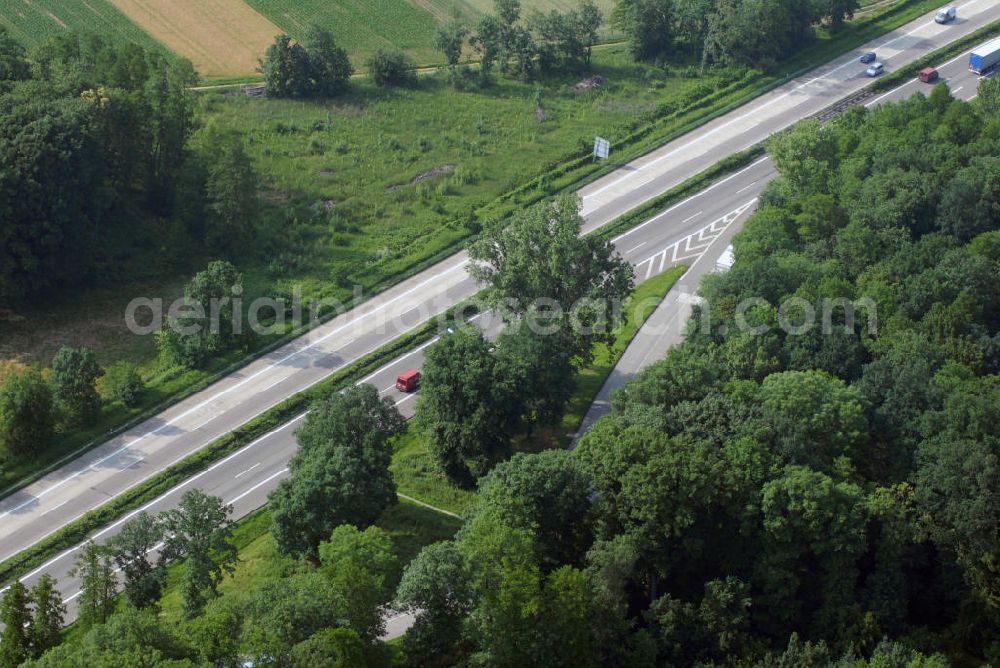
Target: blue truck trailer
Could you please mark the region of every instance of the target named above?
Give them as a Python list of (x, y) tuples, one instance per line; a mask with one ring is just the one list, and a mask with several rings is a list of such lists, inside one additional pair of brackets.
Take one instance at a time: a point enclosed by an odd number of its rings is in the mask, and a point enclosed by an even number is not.
[(980, 75), (987, 73), (1000, 62), (1000, 37), (977, 47), (970, 53), (969, 64), (969, 69)]

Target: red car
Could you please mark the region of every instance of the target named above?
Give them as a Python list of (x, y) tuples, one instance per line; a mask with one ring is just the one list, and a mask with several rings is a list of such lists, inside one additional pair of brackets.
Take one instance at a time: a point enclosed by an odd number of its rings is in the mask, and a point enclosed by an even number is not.
[(396, 389), (402, 392), (413, 392), (419, 387), (420, 375), (419, 371), (411, 369), (399, 375), (396, 381)]
[(939, 75), (938, 71), (932, 67), (928, 67), (919, 71), (918, 75), (919, 81), (929, 83), (936, 81), (938, 79)]

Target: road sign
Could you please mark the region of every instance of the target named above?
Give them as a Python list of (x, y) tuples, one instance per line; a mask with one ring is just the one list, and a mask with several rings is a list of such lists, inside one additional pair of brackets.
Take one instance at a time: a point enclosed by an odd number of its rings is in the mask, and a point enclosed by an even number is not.
[(610, 151), (610, 144), (609, 140), (599, 137), (595, 138), (593, 153), (594, 157), (598, 159), (607, 159)]

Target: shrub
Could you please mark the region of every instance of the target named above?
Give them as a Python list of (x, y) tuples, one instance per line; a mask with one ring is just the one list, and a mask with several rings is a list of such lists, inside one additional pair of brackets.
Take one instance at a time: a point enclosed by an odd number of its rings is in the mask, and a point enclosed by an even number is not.
[(368, 61), (367, 65), (370, 75), (375, 83), (380, 86), (398, 86), (411, 85), (416, 82), (415, 65), (404, 53), (396, 51), (386, 51), (380, 49), (375, 52)]
[(113, 364), (107, 368), (104, 380), (104, 388), (106, 397), (110, 400), (119, 402), (130, 409), (138, 404), (145, 387), (135, 364), (122, 361)]

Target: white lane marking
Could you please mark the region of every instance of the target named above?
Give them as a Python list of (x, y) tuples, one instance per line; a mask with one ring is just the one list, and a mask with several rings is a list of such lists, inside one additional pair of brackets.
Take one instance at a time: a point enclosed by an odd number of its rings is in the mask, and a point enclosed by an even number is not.
[(648, 242), (644, 241), (639, 244), (633, 248), (629, 250), (624, 253), (625, 255), (629, 255), (631, 254), (643, 246)]
[[(233, 505), (261, 487), (269, 483), (274, 479), (290, 470), (286, 467), (278, 471), (256, 485), (253, 486), (236, 497), (226, 505)], [(147, 555), (163, 547), (165, 542), (161, 541), (146, 551)], [(79, 591), (64, 599), (64, 602), (70, 602), (82, 594), (82, 591)], [(113, 570), (117, 574), (121, 569), (117, 567)]]
[(237, 479), (253, 470), (262, 464), (258, 462), (243, 471), (242, 471), (234, 476), (234, 479)]
[(232, 386), (203, 401), (197, 405), (116, 450), (40, 492), (30, 500), (0, 514), (1, 519), (37, 501), (59, 487), (91, 470), (132, 447), (148, 436), (153, 435), (260, 376), (324, 342), (333, 336), (380, 311), (384, 311), (392, 304), (457, 270), (463, 268), (470, 260), (464, 259), (456, 265), (412, 287), (386, 302), (358, 315), (302, 348), (291, 352), (272, 364), (258, 371)]
[(214, 414), (206, 420), (200, 424), (194, 427), (191, 431), (196, 431), (200, 429), (217, 418), (219, 414)]
[[(889, 95), (900, 90), (904, 87), (912, 83), (915, 83), (920, 80), (915, 78), (908, 81), (880, 96), (864, 104), (866, 108), (872, 106)], [(967, 55), (967, 51), (937, 66), (937, 69), (942, 69)]]
[(919, 79), (911, 79), (897, 87), (879, 96), (868, 102), (863, 105), (867, 108), (872, 106), (876, 104), (886, 97), (901, 90), (906, 86), (916, 82)]
[[(656, 165), (693, 146), (704, 142), (707, 138), (724, 130), (730, 126), (740, 122), (752, 116), (818, 81), (826, 79), (835, 73), (845, 68), (856, 64), (853, 54), (848, 61), (830, 71), (822, 73), (751, 110), (730, 120), (684, 144), (627, 173), (608, 184), (586, 195), (583, 199), (596, 197), (608, 190)], [(884, 48), (895, 42), (911, 36), (924, 28), (937, 25), (935, 21), (931, 20), (918, 26), (909, 32), (898, 36), (880, 45), (875, 48)], [(961, 6), (958, 9), (964, 9), (970, 5), (977, 4), (980, 0), (974, 0)], [(646, 180), (639, 183), (632, 188), (638, 188), (650, 181)]]
[(400, 400), (396, 402), (395, 401), (395, 406), (398, 406), (412, 398), (416, 397), (418, 393), (414, 392), (416, 393), (413, 393), (409, 394)]
[(635, 264), (637, 270), (648, 263), (644, 273), (644, 281), (664, 270), (669, 254), (671, 263), (693, 258), (700, 259), (722, 233), (736, 220), (756, 203), (756, 197), (751, 200), (705, 226), (699, 230), (670, 244), (655, 254)]
[(238, 502), (261, 487), (271, 482), (271, 481), (289, 471), (288, 467), (285, 467), (265, 479), (259, 483), (248, 489), (232, 499), (227, 505), (232, 505)]
[(683, 220), (682, 219), (682, 224), (686, 223), (696, 218), (701, 215), (704, 211), (698, 211), (698, 212), (687, 218)]
[[(178, 463), (201, 448), (199, 447), (192, 451), (181, 455), (165, 467), (163, 469), (153, 470), (145, 477), (135, 482), (130, 486), (121, 490), (90, 509), (93, 510), (120, 496), (136, 486), (144, 482), (164, 469), (174, 465)], [(40, 540), (58, 531), (76, 520), (88, 511), (84, 511), (68, 520), (61, 525), (52, 529), (46, 534), (38, 539)], [(377, 344), (368, 350), (358, 355), (358, 359), (361, 359), (382, 347), (385, 344)], [(249, 422), (270, 410), (271, 406), (266, 406), (250, 417), (243, 423)], [(399, 336), (403, 336), (419, 326), (418, 324), (398, 333)], [(472, 321), (480, 317), (482, 313), (469, 319)], [(422, 347), (434, 342), (432, 341)], [(1, 519), (5, 515), (0, 515)], [(299, 417), (306, 415), (304, 413)], [(124, 447), (122, 450), (128, 449)]]
[[(151, 501), (137, 509), (130, 512), (92, 535), (88, 540), (81, 543), (62, 552), (20, 578), (22, 580), (27, 580), (46, 570), (53, 564), (83, 547), (89, 540), (96, 539), (108, 533), (128, 521), (141, 512), (145, 511), (164, 500), (184, 487), (189, 485), (202, 477), (224, 465), (236, 457), (242, 455), (262, 442), (302, 420), (308, 413), (304, 412), (270, 432), (261, 436), (243, 448), (229, 455), (215, 464), (183, 481), (173, 488), (165, 492)], [(0, 594), (4, 593), (10, 586), (0, 589)]]
[(737, 172), (713, 184), (704, 190), (685, 199), (650, 219), (634, 227), (611, 240), (612, 243), (616, 243), (623, 238), (641, 229), (650, 224), (654, 223), (678, 208), (688, 203), (696, 198), (704, 195), (762, 163), (769, 160), (769, 156), (764, 156)]
[(953, 95), (956, 94), (964, 88), (964, 86), (961, 86), (951, 91)]
[(42, 513), (42, 516), (54, 511), (70, 502), (70, 499), (67, 499), (67, 500), (49, 509)]
[(736, 191), (736, 194), (739, 194), (747, 190), (757, 183), (757, 181), (756, 180)]
[(978, 93), (968, 98), (968, 101), (971, 101), (978, 97)]

